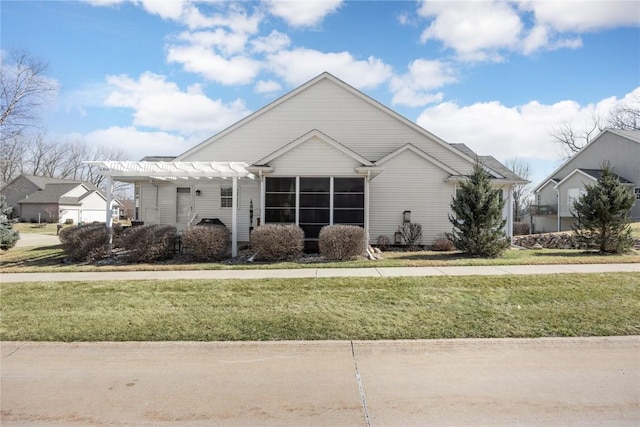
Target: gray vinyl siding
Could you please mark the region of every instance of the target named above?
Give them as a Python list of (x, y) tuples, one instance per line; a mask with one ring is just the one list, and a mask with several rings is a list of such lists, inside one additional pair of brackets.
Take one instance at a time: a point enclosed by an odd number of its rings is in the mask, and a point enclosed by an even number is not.
[(420, 244), (431, 245), (436, 236), (452, 228), (448, 220), (449, 206), (454, 190), (454, 185), (442, 181), (450, 175), (441, 169), (412, 152), (407, 150), (388, 161), (384, 165), (384, 171), (370, 182), (370, 237), (373, 244), (377, 241), (378, 236), (385, 235), (393, 241), (393, 236), (402, 222), (403, 211), (411, 210), (411, 221), (422, 225), (423, 236)]
[(545, 186), (540, 189), (538, 193), (539, 195), (539, 203), (537, 204), (544, 205), (553, 205), (557, 204), (557, 192), (554, 188), (554, 182), (548, 182)]
[[(433, 140), (395, 117), (329, 80), (322, 80), (314, 85), (246, 122), (242, 125), (208, 143), (180, 160), (185, 161), (242, 161), (252, 164), (272, 153), (315, 128), (357, 153), (371, 161), (376, 161), (407, 143), (413, 144), (461, 173), (471, 171), (471, 163), (462, 157), (455, 149)], [(326, 175), (334, 173), (327, 170)]]
[(588, 185), (592, 185), (596, 183), (596, 181), (590, 178), (579, 172), (576, 173), (558, 187), (559, 191), (559, 213), (561, 217), (573, 217), (568, 205), (568, 193), (569, 189), (578, 188), (584, 188)]
[[(192, 181), (175, 184), (171, 183), (160, 183), (156, 185), (148, 183), (141, 184), (141, 219), (147, 224), (176, 225), (176, 193), (178, 187), (191, 187), (192, 213), (197, 215), (194, 224), (199, 222), (203, 218), (219, 218), (230, 230), (232, 225), (232, 208), (220, 208), (220, 186), (232, 186), (231, 179), (224, 181)], [(260, 186), (258, 180), (242, 180), (239, 184), (239, 208), (237, 217), (238, 221), (238, 241), (245, 242), (249, 240), (249, 205), (253, 200), (254, 212), (253, 225), (255, 226), (260, 215)], [(200, 196), (195, 196), (195, 192), (198, 188), (201, 192)], [(156, 203), (158, 203), (160, 214), (157, 214)]]
[(284, 176), (351, 176), (356, 174), (355, 168), (363, 165), (354, 159), (318, 138), (314, 137), (308, 141), (294, 148), (271, 162), (270, 165), (275, 168), (273, 175)]
[(640, 143), (628, 139), (612, 133), (607, 132), (577, 154), (557, 171), (556, 176), (564, 178), (570, 174), (573, 170), (581, 168), (586, 169), (599, 169), (605, 159), (611, 163), (614, 173), (622, 177), (635, 183), (640, 183)]

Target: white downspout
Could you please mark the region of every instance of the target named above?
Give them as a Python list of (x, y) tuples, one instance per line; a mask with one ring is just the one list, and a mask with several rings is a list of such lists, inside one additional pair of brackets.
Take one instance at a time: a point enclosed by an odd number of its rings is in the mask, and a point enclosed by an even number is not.
[(266, 179), (263, 175), (261, 169), (259, 172), (260, 181), (260, 199), (261, 203), (260, 208), (260, 213), (261, 223), (264, 224), (266, 223), (266, 217), (265, 219), (266, 211), (265, 207), (266, 189)]
[(108, 255), (110, 256), (112, 252), (113, 244), (112, 212), (111, 206), (112, 204), (112, 178), (109, 174), (106, 177), (106, 216), (105, 221), (107, 229), (108, 235)]
[(369, 192), (370, 170), (367, 170), (367, 176), (365, 180), (365, 191), (364, 195), (365, 199), (364, 201), (365, 205), (365, 209), (364, 226), (367, 239), (368, 246), (371, 242), (369, 227)]
[(238, 183), (238, 179), (235, 175), (232, 180), (232, 243), (231, 254), (234, 259), (237, 255), (238, 249), (237, 216), (237, 203)]
[(508, 235), (512, 245), (513, 243), (513, 213), (514, 209), (513, 196), (513, 184), (508, 189), (508, 202), (509, 206), (508, 208), (507, 215)]
[(561, 208), (560, 203), (560, 191), (558, 188), (557, 191), (557, 231), (560, 232), (561, 226), (561, 219), (560, 212)]

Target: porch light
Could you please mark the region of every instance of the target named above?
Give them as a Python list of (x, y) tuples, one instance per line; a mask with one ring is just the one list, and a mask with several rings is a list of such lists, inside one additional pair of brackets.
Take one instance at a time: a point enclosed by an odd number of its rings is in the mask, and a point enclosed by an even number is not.
[(394, 243), (398, 245), (402, 243), (402, 236), (401, 232), (397, 231), (394, 234)]
[(411, 221), (411, 211), (407, 211), (409, 210), (403, 212), (403, 222), (406, 223), (410, 223)]
[(197, 195), (195, 196), (199, 196), (201, 195), (201, 191), (200, 189), (196, 189), (195, 194)]

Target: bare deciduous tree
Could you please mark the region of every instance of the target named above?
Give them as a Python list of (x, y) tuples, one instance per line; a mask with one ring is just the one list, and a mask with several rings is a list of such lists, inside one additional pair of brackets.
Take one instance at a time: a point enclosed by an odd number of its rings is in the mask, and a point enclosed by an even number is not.
[(551, 130), (550, 134), (554, 140), (560, 144), (565, 150), (567, 159), (577, 152), (587, 144), (605, 128), (609, 128), (627, 130), (640, 130), (640, 96), (635, 96), (631, 102), (617, 105), (611, 110), (606, 118), (597, 115), (593, 115), (590, 121), (581, 127), (577, 127), (567, 122), (562, 123)]
[[(83, 163), (84, 161), (99, 160), (126, 160), (127, 156), (122, 150), (115, 148), (108, 148), (98, 145), (92, 146), (82, 140), (64, 141), (53, 139), (48, 139), (43, 133), (33, 134), (28, 133), (15, 136), (2, 145), (2, 162), (0, 166), (3, 183), (7, 183), (22, 173), (25, 174), (90, 182), (100, 188), (105, 178), (99, 174), (96, 167)], [(121, 187), (121, 183), (116, 183), (114, 191)]]
[[(515, 186), (513, 193), (513, 202), (514, 222), (522, 221), (526, 213), (529, 206), (532, 193), (532, 183)], [(505, 161), (505, 165), (513, 172), (520, 177), (529, 181), (533, 174), (533, 170), (528, 162), (520, 158), (514, 158)]]
[(24, 129), (35, 126), (38, 121), (39, 108), (50, 100), (57, 90), (57, 83), (46, 76), (47, 65), (35, 58), (25, 51), (13, 51), (5, 54), (0, 54), (0, 143), (6, 140), (21, 134)]
[(594, 115), (589, 123), (580, 128), (577, 128), (569, 122), (564, 122), (551, 130), (550, 134), (555, 140), (557, 142), (561, 144), (565, 151), (565, 157), (569, 158), (587, 144), (604, 129), (603, 121), (601, 117)]
[(636, 95), (631, 103), (620, 104), (612, 110), (607, 121), (608, 126), (615, 129), (630, 130), (640, 130), (640, 95)]

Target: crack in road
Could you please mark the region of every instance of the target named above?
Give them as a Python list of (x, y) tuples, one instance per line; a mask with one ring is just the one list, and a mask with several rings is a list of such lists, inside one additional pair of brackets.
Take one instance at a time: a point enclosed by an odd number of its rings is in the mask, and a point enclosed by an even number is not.
[(371, 427), (365, 395), (362, 380), (358, 368), (353, 341), (351, 341), (352, 354), (357, 382), (363, 408), (366, 424), (367, 427)]

